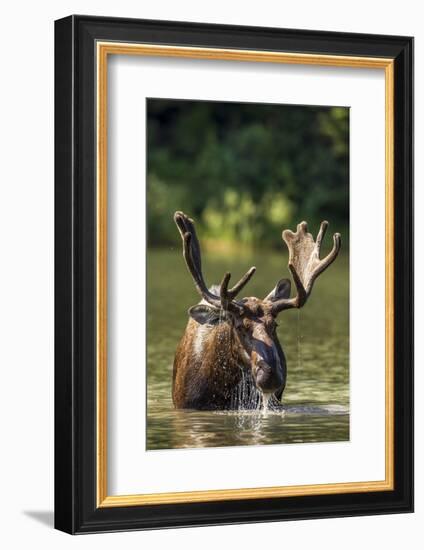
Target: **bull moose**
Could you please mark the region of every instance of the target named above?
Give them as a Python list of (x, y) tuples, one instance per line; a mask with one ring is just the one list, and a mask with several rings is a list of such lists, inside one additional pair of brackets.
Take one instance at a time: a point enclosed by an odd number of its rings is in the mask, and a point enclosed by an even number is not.
[(226, 272), (220, 285), (207, 288), (202, 272), (200, 244), (196, 234), (193, 220), (181, 212), (175, 212), (174, 219), (182, 238), (184, 259), (202, 300), (188, 310), (189, 320), (184, 334), (177, 348), (174, 361), (172, 394), (174, 406), (179, 409), (220, 410), (255, 408), (263, 401), (279, 406), (286, 382), (286, 360), (276, 332), (278, 315), (284, 310), (303, 307), (311, 293), (314, 281), (337, 257), (341, 244), (340, 233), (333, 234), (333, 249), (324, 259), (320, 259), (320, 249), (328, 225), (327, 221), (322, 221), (316, 241), (308, 231), (306, 222), (299, 223), (295, 232), (286, 229), (281, 235), (289, 250), (288, 266), (296, 288), (296, 295), (292, 298), (290, 279), (282, 278), (265, 298), (250, 297), (235, 299), (257, 270), (253, 266), (233, 287), (229, 288), (231, 274)]

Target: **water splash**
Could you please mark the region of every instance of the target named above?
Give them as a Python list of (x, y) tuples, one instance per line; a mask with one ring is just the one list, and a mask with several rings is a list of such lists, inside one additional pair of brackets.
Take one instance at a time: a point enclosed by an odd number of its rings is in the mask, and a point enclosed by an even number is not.
[(257, 389), (252, 376), (244, 367), (240, 367), (241, 378), (233, 393), (231, 400), (231, 409), (240, 411), (245, 410), (256, 410), (260, 408), (261, 400), (261, 392)]
[(232, 396), (231, 403), (231, 410), (241, 413), (252, 413), (257, 416), (267, 416), (268, 413), (276, 413), (280, 414), (284, 412), (281, 405), (275, 397), (273, 393), (264, 393), (256, 387), (251, 372), (241, 367), (240, 366), (241, 375), (241, 379)]
[(265, 416), (266, 416), (269, 410), (269, 408), (270, 402), (273, 396), (273, 394), (271, 393), (263, 393), (262, 398), (262, 411)]

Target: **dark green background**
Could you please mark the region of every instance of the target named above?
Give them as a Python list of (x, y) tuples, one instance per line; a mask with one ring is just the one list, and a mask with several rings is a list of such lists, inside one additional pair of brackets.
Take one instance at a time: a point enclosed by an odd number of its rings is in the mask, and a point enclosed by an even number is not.
[(281, 247), (281, 229), (294, 226), (304, 218), (315, 232), (321, 220), (329, 219), (332, 231), (343, 233), (345, 247), (348, 240), (349, 203), (349, 109), (344, 107), (325, 107), (153, 99), (148, 99), (148, 184), (147, 188), (148, 240), (150, 246), (172, 245), (179, 243), (179, 236), (172, 220), (173, 211), (180, 208), (196, 219), (197, 227), (205, 247), (230, 248), (234, 245), (250, 247)]

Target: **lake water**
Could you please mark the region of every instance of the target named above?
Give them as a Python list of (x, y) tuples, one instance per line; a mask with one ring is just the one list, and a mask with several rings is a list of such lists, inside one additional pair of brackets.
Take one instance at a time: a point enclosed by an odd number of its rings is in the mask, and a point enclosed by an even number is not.
[[(276, 412), (250, 411), (213, 412), (175, 410), (172, 403), (172, 370), (174, 353), (188, 320), (187, 309), (198, 302), (199, 298), (184, 263), (180, 250), (148, 250), (147, 370), (147, 450), (245, 445), (344, 441), (349, 439), (349, 272), (347, 255), (341, 255), (316, 282), (310, 299), (303, 309), (282, 312), (278, 319), (278, 334), (287, 359), (288, 374), (286, 387), (282, 400), (285, 410)], [(225, 271), (230, 271), (234, 282), (252, 265), (256, 265), (257, 272), (244, 291), (245, 295), (264, 298), (282, 276), (289, 277), (287, 267), (287, 254), (275, 252), (257, 253), (233, 256), (207, 252), (203, 259), (203, 271), (208, 285), (219, 282)]]

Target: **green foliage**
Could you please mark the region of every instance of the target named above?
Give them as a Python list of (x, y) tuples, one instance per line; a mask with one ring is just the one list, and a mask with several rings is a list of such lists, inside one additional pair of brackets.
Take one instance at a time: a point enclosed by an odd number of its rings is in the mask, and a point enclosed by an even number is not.
[(199, 231), (208, 243), (232, 243), (249, 246), (280, 246), (282, 227), (293, 227), (304, 218), (315, 228), (322, 219), (329, 219), (334, 230), (347, 232), (349, 212), (349, 109), (340, 107), (320, 107), (149, 99), (148, 104), (148, 181), (147, 190), (149, 245), (177, 244), (178, 238), (172, 219), (174, 210), (182, 210), (195, 218)]

